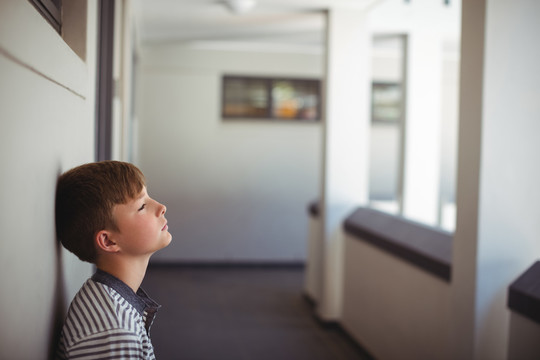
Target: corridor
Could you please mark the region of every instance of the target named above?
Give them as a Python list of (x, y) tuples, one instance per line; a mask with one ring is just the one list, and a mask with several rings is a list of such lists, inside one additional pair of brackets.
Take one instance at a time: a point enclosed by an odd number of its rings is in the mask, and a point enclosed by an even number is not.
[(200, 266), (149, 266), (143, 286), (152, 298), (162, 305), (151, 330), (152, 338), (157, 358), (162, 360), (173, 359), (196, 360), (267, 360), (363, 360), (371, 358), (335, 327), (323, 327), (315, 320), (311, 307), (302, 296), (303, 267), (258, 267), (252, 266), (238, 267), (218, 266), (214, 267)]
[[(158, 359), (312, 360), (369, 359), (337, 326), (321, 326), (303, 291), (318, 302), (321, 315), (336, 320), (377, 359), (540, 360), (540, 294), (527, 291), (540, 288), (536, 271), (540, 263), (540, 140), (540, 43), (534, 39), (540, 32), (540, 1), (454, 0), (245, 0), (257, 6), (240, 15), (226, 5), (230, 1), (170, 0), (1, 0), (0, 5), (0, 165), (0, 197), (5, 205), (0, 216), (0, 261), (2, 265), (0, 311), (5, 330), (0, 336), (0, 359), (53, 359), (60, 327), (73, 297), (93, 272), (93, 266), (59, 246), (56, 231), (56, 192), (58, 175), (78, 165), (108, 159), (131, 162), (143, 171), (153, 198), (167, 206), (167, 223), (174, 238), (170, 247), (155, 254), (143, 287), (162, 307), (151, 330)], [(383, 212), (393, 220), (418, 222), (417, 227), (448, 231), (444, 248), (435, 239), (373, 221), (366, 225), (400, 235), (390, 239), (366, 231), (342, 232), (345, 221), (360, 208)], [(240, 263), (254, 261), (306, 263), (306, 268), (158, 265), (225, 261)], [(225, 84), (236, 77), (251, 85), (225, 96)], [(319, 113), (319, 119), (305, 118), (304, 104)], [(320, 81), (318, 96), (303, 84)], [(317, 200), (317, 215), (305, 210)], [(231, 107), (246, 112), (229, 116)]]

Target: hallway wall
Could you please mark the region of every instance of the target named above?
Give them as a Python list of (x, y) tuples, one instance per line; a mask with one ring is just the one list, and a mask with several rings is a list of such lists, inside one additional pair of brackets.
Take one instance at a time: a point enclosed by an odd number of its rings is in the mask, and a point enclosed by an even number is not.
[(221, 75), (226, 74), (261, 76), (271, 75), (296, 77), (320, 78), (323, 70), (322, 54), (258, 52), (192, 48), (168, 45), (142, 47), (138, 77), (137, 111), (139, 118), (139, 146), (138, 163), (148, 178), (150, 194), (167, 205), (170, 230), (173, 235), (173, 242), (168, 248), (154, 256), (154, 261), (304, 261), (307, 232), (306, 206), (318, 193), (321, 128), (320, 123), (293, 123), (262, 121), (222, 121), (221, 116)]
[(476, 253), (475, 332), (475, 354), (478, 358), (501, 359), (507, 354), (508, 344), (501, 340), (507, 338), (510, 327), (510, 316), (507, 305), (508, 287), (518, 276), (537, 260), (540, 254), (540, 229), (538, 204), (540, 200), (540, 163), (538, 159), (540, 144), (538, 140), (540, 111), (538, 100), (540, 93), (540, 73), (537, 68), (540, 57), (540, 45), (535, 39), (540, 30), (538, 19), (540, 12), (540, 2), (527, 0), (517, 0), (510, 3), (489, 1), (486, 7), (486, 19), (482, 105), (482, 138), (480, 150), (480, 175), (478, 201), (478, 232)]
[(0, 228), (2, 232), (0, 240), (0, 311), (3, 329), (0, 338), (0, 359), (45, 359), (53, 351), (55, 332), (63, 319), (68, 303), (90, 273), (91, 268), (60, 248), (56, 241), (54, 223), (54, 200), (57, 175), (73, 166), (94, 160), (94, 99), (96, 11), (96, 1), (89, 0), (87, 9), (83, 6), (83, 12), (88, 14), (88, 31), (75, 39), (78, 45), (86, 47), (87, 62), (81, 59), (28, 1), (3, 0), (0, 4), (0, 162), (2, 174), (0, 178), (0, 197), (3, 205), (0, 211)]

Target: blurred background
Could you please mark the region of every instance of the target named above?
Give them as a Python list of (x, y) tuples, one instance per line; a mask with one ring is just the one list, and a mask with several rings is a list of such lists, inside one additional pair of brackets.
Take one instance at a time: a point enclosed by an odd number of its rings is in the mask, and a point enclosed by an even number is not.
[[(7, 329), (0, 338), (0, 358), (44, 359), (53, 351), (55, 336), (71, 298), (94, 269), (57, 246), (54, 225), (54, 197), (57, 175), (77, 165), (97, 160), (116, 159), (135, 163), (146, 174), (150, 195), (166, 205), (172, 244), (152, 257), (152, 265), (259, 265), (300, 267), (312, 276), (304, 289), (316, 302), (319, 317), (345, 325), (356, 340), (365, 343), (378, 358), (393, 358), (388, 342), (414, 359), (435, 353), (444, 358), (504, 358), (515, 349), (529, 349), (510, 335), (537, 332), (535, 325), (511, 318), (505, 302), (508, 285), (538, 257), (538, 161), (538, 65), (540, 51), (533, 37), (540, 29), (535, 17), (540, 10), (534, 1), (412, 0), (0, 0), (0, 194), (2, 198), (0, 260), (2, 266), (0, 308)], [(367, 258), (347, 256), (351, 240), (340, 231), (343, 220), (358, 207), (367, 207), (451, 236), (451, 280), (442, 282), (417, 269), (379, 252)], [(362, 302), (363, 294), (381, 293), (383, 336), (374, 336), (357, 326), (372, 309)], [(361, 275), (372, 274), (374, 289), (348, 287)], [(404, 289), (407, 301), (394, 297), (387, 289)], [(357, 312), (343, 312), (343, 304), (359, 303)], [(437, 306), (411, 311), (409, 306), (423, 302)], [(431, 323), (422, 320), (436, 314)]]

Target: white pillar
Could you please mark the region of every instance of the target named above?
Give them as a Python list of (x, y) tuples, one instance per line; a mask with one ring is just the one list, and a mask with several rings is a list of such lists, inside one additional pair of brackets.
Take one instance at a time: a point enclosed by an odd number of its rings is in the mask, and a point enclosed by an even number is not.
[(407, 99), (405, 127), (405, 151), (403, 205), (403, 215), (407, 218), (431, 225), (436, 225), (438, 220), (441, 146), (441, 123), (442, 115), (441, 111), (442, 83), (442, 40), (437, 28), (430, 27), (428, 23), (413, 26), (409, 34), (406, 84), (407, 92)]
[(540, 143), (537, 138), (540, 131), (540, 106), (538, 100), (540, 92), (540, 43), (534, 38), (540, 31), (540, 2), (527, 0), (504, 1), (463, 0), (460, 116), (457, 199), (457, 220), (455, 237), (452, 282), (454, 328), (454, 359), (506, 359), (509, 330), (509, 311), (506, 305), (508, 286), (540, 256), (540, 211), (538, 207), (540, 200)]
[(342, 284), (342, 269), (343, 265), (341, 225), (346, 216), (356, 207), (367, 203), (368, 182), (368, 172), (369, 100), (370, 79), (369, 68), (371, 59), (369, 34), (366, 27), (366, 12), (354, 9), (330, 9), (327, 16), (327, 48), (325, 116), (324, 129), (322, 178), (321, 187), (322, 213), (321, 232), (324, 238), (323, 269), (321, 288), (322, 292), (318, 310), (319, 316), (327, 321), (338, 318), (341, 312)]
[(476, 262), (479, 204), (479, 189), (481, 141), (484, 49), (485, 0), (471, 1), (463, 0), (462, 5), (462, 29), (460, 71), (460, 103), (458, 133), (458, 164), (456, 190), (456, 227), (453, 245), (452, 276), (451, 275), (452, 302), (451, 349), (453, 349), (452, 359), (473, 359), (474, 343), (475, 332), (474, 327), (475, 322), (474, 301), (476, 282)]

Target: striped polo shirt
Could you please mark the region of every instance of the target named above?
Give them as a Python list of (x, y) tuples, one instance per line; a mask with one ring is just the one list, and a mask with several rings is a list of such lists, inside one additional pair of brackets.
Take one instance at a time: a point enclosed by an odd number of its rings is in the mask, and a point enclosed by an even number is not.
[(146, 295), (143, 289), (139, 289), (136, 293), (126, 284), (112, 275), (98, 269), (94, 275), (86, 281), (74, 298), (69, 308), (61, 334), (58, 355), (59, 359), (155, 359), (153, 348), (149, 335), (150, 327), (160, 306)]

